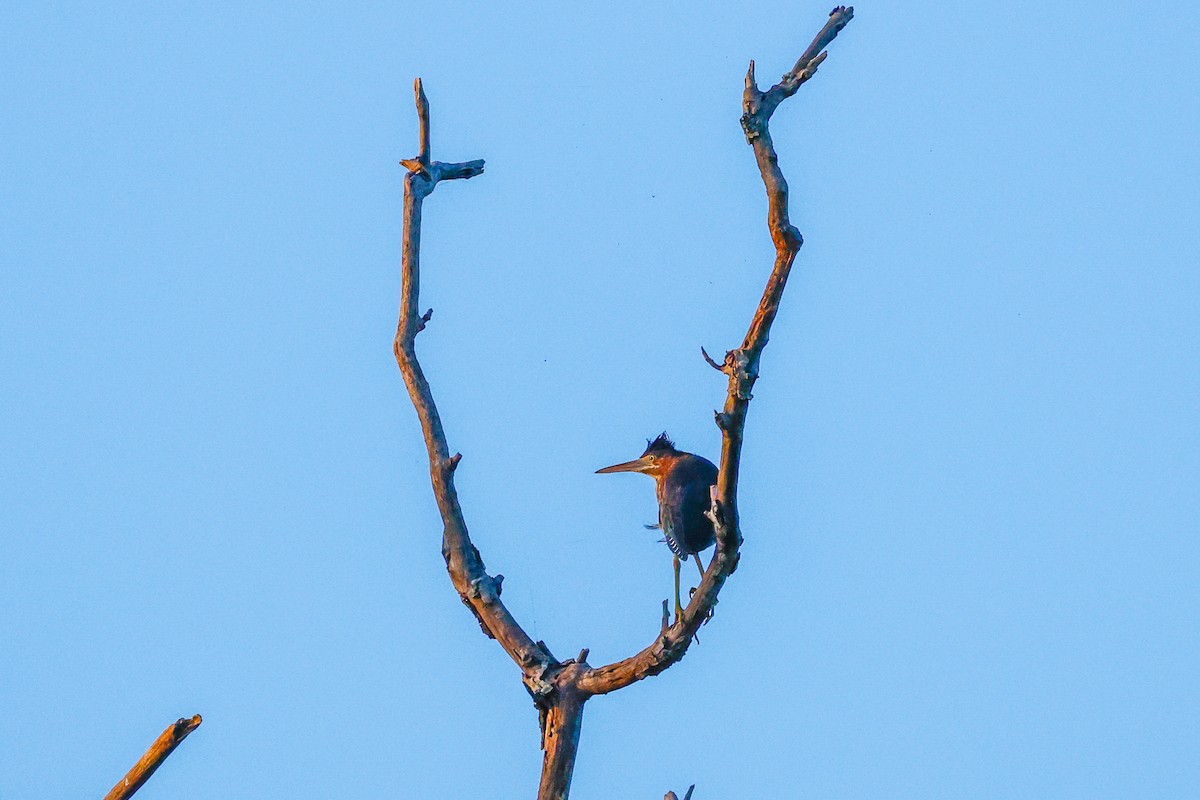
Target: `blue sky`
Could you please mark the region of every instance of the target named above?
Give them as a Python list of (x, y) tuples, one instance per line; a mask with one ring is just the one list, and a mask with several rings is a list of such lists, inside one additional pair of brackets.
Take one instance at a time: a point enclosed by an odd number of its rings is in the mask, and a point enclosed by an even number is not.
[[(592, 475), (666, 428), (683, 447), (716, 458), (723, 381), (698, 356), (739, 342), (772, 263), (761, 182), (737, 122), (744, 68), (755, 57), (763, 83), (786, 70), (824, 21), (827, 5), (750, 3), (528, 4), (517, 10), (464, 3), (258, 4), (10, 3), (1, 8), (0, 89), (0, 486), (0, 799), (102, 796), (170, 720), (199, 712), (206, 720), (138, 797), (534, 796), (540, 758), (535, 712), (506, 656), (481, 634), (448, 585), (418, 427), (391, 355), (399, 282), (403, 158), (417, 151), (410, 81), (422, 75), (432, 102), (434, 158), (488, 160), (483, 177), (440, 187), (425, 207), (422, 301), (436, 312), (418, 345), (461, 465), (457, 478), (471, 532), (518, 618), (562, 659), (587, 645), (593, 664), (626, 656), (650, 641), (671, 582), (669, 551), (640, 526), (656, 517), (648, 479)], [(1198, 122), (1200, 7), (1123, 3), (861, 4), (815, 79), (777, 113), (772, 128), (805, 243), (770, 343), (748, 422), (742, 497), (745, 555), (698, 647), (667, 674), (588, 704), (574, 797), (648, 798), (697, 782), (696, 799), (754, 796), (830, 798), (1182, 798), (1200, 785), (1200, 543)]]

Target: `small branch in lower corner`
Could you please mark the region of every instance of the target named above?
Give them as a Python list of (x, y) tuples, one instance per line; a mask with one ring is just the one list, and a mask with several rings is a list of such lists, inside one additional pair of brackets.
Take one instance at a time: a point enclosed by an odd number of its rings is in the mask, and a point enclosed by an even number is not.
[(126, 800), (139, 790), (156, 770), (182, 741), (202, 723), (202, 717), (198, 714), (190, 718), (181, 718), (167, 728), (121, 781), (116, 784), (103, 800)]

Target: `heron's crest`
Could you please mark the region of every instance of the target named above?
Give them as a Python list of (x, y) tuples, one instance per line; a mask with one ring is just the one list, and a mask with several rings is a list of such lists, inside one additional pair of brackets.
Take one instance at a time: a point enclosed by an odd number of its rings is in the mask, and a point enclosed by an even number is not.
[(677, 454), (678, 452), (675, 447), (674, 442), (669, 438), (668, 434), (664, 431), (656, 438), (652, 440), (648, 440), (648, 445), (642, 456), (653, 454)]

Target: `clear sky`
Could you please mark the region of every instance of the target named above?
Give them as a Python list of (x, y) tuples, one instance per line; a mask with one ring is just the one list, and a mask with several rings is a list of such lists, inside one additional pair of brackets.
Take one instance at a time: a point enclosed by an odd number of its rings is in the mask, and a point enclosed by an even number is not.
[[(483, 177), (441, 186), (425, 207), (422, 301), (436, 312), (418, 345), (461, 465), (457, 478), (470, 529), (518, 618), (562, 659), (587, 646), (596, 664), (628, 655), (651, 641), (672, 582), (669, 551), (641, 526), (656, 517), (650, 480), (592, 471), (637, 454), (663, 428), (685, 448), (716, 458), (724, 381), (699, 358), (739, 342), (772, 262), (761, 182), (737, 122), (745, 64), (754, 57), (765, 84), (788, 68), (823, 22), (830, 3), (440, 3), (6, 3), (0, 6), (0, 537), (0, 799), (101, 797), (172, 719), (200, 712), (206, 721), (140, 793), (153, 798), (533, 797), (540, 761), (536, 715), (511, 663), (479, 630), (448, 585), (420, 431), (390, 352), (398, 299), (403, 159), (417, 152), (411, 80), (422, 75), (431, 98), (435, 158), (488, 160)], [(1200, 786), (1200, 438), (1196, 429), (1200, 382), (1199, 5), (1020, 1), (997, 3), (862, 3), (815, 79), (777, 113), (772, 128), (805, 244), (767, 350), (747, 429), (743, 486), (744, 557), (699, 645), (665, 675), (588, 704), (574, 797), (650, 799), (697, 782), (696, 798), (1183, 798)]]

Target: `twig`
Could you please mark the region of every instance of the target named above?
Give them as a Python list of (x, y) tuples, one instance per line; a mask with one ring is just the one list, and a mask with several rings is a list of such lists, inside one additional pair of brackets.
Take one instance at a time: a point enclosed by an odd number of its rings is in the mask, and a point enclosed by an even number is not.
[(121, 781), (116, 784), (103, 800), (123, 800), (132, 796), (149, 778), (182, 741), (202, 723), (202, 717), (198, 714), (190, 718), (181, 718), (167, 728)]
[(711, 367), (720, 372), (725, 372), (724, 365), (716, 362), (707, 352), (704, 347), (701, 347), (701, 352), (705, 360)]

